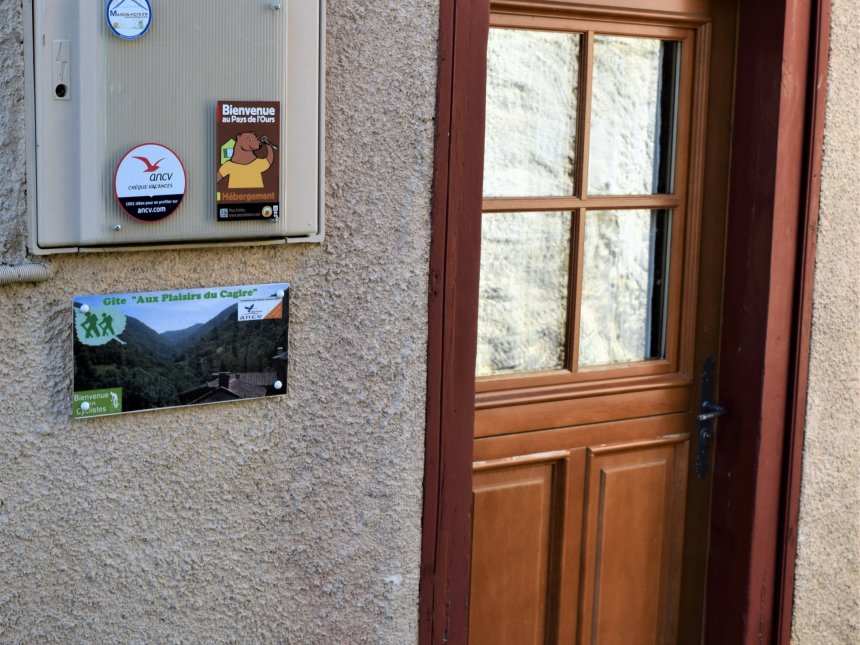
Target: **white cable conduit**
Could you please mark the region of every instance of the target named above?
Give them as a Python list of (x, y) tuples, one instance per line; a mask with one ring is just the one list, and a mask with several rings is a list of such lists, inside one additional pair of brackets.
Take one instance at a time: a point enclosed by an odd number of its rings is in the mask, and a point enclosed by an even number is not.
[(50, 276), (50, 271), (45, 265), (29, 263), (15, 266), (0, 266), (0, 285), (9, 284), (20, 283), (39, 282), (47, 280)]

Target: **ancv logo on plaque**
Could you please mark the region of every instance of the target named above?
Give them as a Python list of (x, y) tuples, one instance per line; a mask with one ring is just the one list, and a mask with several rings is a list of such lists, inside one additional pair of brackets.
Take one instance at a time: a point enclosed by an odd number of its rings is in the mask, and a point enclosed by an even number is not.
[(222, 222), (238, 220), (265, 220), (274, 221), (279, 218), (280, 136), (280, 103), (268, 101), (218, 101), (217, 106), (216, 131), (217, 154), (216, 173), (216, 187), (217, 221)]
[(237, 321), (242, 322), (265, 320), (275, 320), (283, 318), (283, 297), (275, 297), (266, 298), (253, 298), (240, 300), (237, 309)]
[(186, 190), (186, 177), (184, 167), (176, 154), (165, 146), (155, 143), (147, 143), (131, 149), (122, 158), (117, 168), (115, 176), (115, 195), (120, 205), (127, 214), (138, 221), (151, 223), (160, 221), (171, 215), (178, 208), (184, 197)]

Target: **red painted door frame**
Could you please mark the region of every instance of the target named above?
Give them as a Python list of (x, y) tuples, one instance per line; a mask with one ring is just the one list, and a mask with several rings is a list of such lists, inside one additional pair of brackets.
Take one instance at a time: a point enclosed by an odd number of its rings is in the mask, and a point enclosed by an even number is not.
[(814, 248), (817, 221), (829, 33), (829, 0), (741, 0), (735, 106), (721, 353), (720, 399), (731, 410), (721, 423), (716, 448), (705, 625), (705, 643), (788, 643), (790, 639), (801, 454), (805, 414)]
[[(826, 79), (830, 0), (743, 0), (740, 14), (737, 73), (721, 356), (720, 399), (732, 412), (721, 420), (714, 467), (714, 487), (704, 643), (788, 643), (791, 623), (796, 532), (807, 369), (812, 279)], [(484, 88), (489, 0), (440, 0), (439, 78), (432, 238), (428, 364), (428, 395), (419, 632), (421, 645), (467, 642), (468, 622), (472, 439), (479, 252), (483, 139)]]

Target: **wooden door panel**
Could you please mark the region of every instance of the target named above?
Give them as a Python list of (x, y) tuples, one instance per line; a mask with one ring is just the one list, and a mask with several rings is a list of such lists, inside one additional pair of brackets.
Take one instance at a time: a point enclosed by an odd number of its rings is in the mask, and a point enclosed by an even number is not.
[(551, 546), (550, 533), (553, 511), (553, 467), (551, 463), (531, 465), (479, 473), (474, 478), (472, 587), (481, 589), (481, 593), (473, 595), (470, 632), (476, 635), (479, 643), (516, 643), (540, 645), (545, 639), (545, 616), (547, 608), (547, 584)]
[(644, 391), (618, 392), (606, 386), (604, 392), (589, 392), (584, 396), (576, 397), (569, 396), (560, 400), (542, 400), (534, 395), (517, 400), (485, 401), (486, 397), (479, 395), (476, 409), (475, 438), (531, 431), (537, 428), (554, 428), (669, 414), (690, 409), (690, 381), (686, 379), (668, 378), (658, 386)]
[(528, 455), (476, 464), (473, 487), (472, 588), (481, 592), (473, 594), (470, 610), (470, 643), (493, 645), (541, 645), (547, 642), (572, 642), (575, 637), (578, 590), (582, 498), (571, 493), (584, 484), (584, 450)]
[(587, 460), (586, 522), (583, 557), (584, 565), (582, 594), (581, 643), (613, 644), (673, 642), (677, 622), (678, 588), (680, 559), (678, 555), (683, 536), (683, 498), (686, 482), (688, 441), (680, 438), (589, 449)]
[[(473, 456), (476, 463), (552, 451), (569, 450), (604, 445), (627, 444), (671, 438), (686, 438), (692, 422), (689, 413), (681, 413), (632, 419), (611, 423), (602, 423), (580, 426), (555, 428), (522, 433), (488, 436), (475, 441)], [(476, 411), (476, 419), (481, 419), (484, 411)]]

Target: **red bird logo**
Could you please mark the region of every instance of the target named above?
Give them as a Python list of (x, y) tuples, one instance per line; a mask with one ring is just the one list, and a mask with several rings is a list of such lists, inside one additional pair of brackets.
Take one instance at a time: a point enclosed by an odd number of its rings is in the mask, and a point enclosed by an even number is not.
[(134, 158), (139, 160), (146, 164), (146, 169), (142, 172), (147, 173), (151, 173), (159, 170), (159, 165), (164, 158), (160, 159), (153, 164), (146, 157), (138, 156), (134, 156)]

